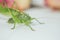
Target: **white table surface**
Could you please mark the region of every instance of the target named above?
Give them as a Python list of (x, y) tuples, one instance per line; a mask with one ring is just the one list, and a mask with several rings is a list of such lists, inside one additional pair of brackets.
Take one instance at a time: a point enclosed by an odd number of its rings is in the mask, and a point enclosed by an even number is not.
[[(60, 12), (55, 11), (55, 12), (49, 9), (44, 8), (46, 9), (33, 8), (31, 8), (30, 10), (29, 8), (26, 12), (30, 14), (31, 16), (36, 18), (41, 22), (46, 23), (44, 24), (40, 24), (36, 22), (32, 22), (34, 23), (31, 25), (36, 31), (32, 31), (28, 28), (30, 27), (28, 27), (21, 25), (18, 26), (18, 24), (15, 30), (12, 30), (10, 29), (12, 25), (10, 25), (7, 23), (6, 22), (8, 18), (4, 17), (6, 16), (0, 15), (0, 40), (60, 40)], [(4, 20), (2, 20), (3, 18)], [(1, 17), (2, 17), (2, 18), (1, 19)], [(6, 18), (7, 19), (5, 19), (5, 18)]]

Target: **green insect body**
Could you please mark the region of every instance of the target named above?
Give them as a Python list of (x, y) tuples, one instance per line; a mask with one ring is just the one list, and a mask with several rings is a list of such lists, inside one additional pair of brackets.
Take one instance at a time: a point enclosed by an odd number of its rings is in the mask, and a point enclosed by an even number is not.
[[(21, 23), (26, 25), (29, 26), (33, 31), (33, 27), (32, 29), (29, 24), (30, 24), (33, 19), (34, 18), (32, 18), (27, 14), (23, 12), (21, 12), (11, 9), (9, 9), (13, 16), (13, 18), (10, 18), (8, 21), (8, 23), (13, 23), (14, 25), (15, 26), (11, 29), (14, 29), (16, 24), (21, 24)], [(12, 10), (13, 10), (13, 11), (12, 12)]]
[[(4, 8), (0, 6), (0, 12), (6, 14), (7, 13), (11, 15), (11, 18), (9, 18), (8, 23), (14, 24), (14, 27), (11, 29), (15, 29), (17, 23), (18, 24), (24, 24), (29, 27), (33, 32), (34, 30), (30, 25), (33, 19), (34, 20), (35, 20), (41, 24), (36, 18), (34, 18), (30, 17), (27, 13), (15, 10), (16, 9), (6, 8), (7, 7)], [(4, 10), (1, 10), (2, 9)]]

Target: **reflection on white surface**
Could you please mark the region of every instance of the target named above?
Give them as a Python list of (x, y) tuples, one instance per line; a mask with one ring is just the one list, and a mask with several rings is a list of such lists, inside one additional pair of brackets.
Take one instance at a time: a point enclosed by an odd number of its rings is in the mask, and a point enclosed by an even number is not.
[(25, 11), (28, 13), (33, 17), (39, 18), (38, 19), (38, 20), (45, 23), (46, 24), (40, 24), (40, 25), (37, 23), (36, 23), (33, 25), (31, 26), (37, 31), (32, 31), (27, 27), (22, 25), (15, 27), (17, 28), (13, 31), (9, 28), (12, 26), (7, 23), (5, 23), (7, 22), (1, 19), (0, 20), (0, 40), (60, 40), (60, 12), (54, 12), (48, 9), (40, 9), (32, 8), (32, 9)]

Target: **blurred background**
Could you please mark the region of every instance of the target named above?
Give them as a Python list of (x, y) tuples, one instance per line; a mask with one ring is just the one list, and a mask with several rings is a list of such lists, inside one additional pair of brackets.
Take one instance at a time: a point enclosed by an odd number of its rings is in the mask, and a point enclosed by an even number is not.
[[(36, 21), (33, 21), (33, 23), (31, 24), (32, 27), (33, 28), (35, 29), (35, 31), (31, 31), (29, 28), (29, 27), (26, 27), (25, 25), (16, 25), (17, 26), (16, 29), (12, 30), (10, 29), (13, 25), (12, 24), (8, 24), (7, 21), (9, 17), (7, 17), (1, 14), (0, 14), (0, 40), (60, 40), (60, 0), (15, 0), (17, 4), (19, 10), (24, 10), (24, 12), (28, 13), (31, 17), (34, 17), (37, 18), (41, 23), (44, 23), (44, 24), (39, 24), (39, 23), (37, 23)], [(13, 8), (16, 8), (16, 5), (13, 6)], [(10, 1), (8, 2), (9, 3)], [(9, 7), (11, 7), (9, 6)], [(0, 2), (1, 3), (1, 2)], [(8, 4), (9, 5), (9, 4)]]

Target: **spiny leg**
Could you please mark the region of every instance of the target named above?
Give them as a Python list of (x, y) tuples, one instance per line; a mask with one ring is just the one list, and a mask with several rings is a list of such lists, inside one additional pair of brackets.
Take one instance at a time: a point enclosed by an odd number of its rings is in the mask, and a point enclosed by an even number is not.
[(32, 19), (36, 20), (39, 24), (45, 24), (40, 22), (38, 22), (40, 21), (35, 18)]
[(14, 30), (16, 26), (16, 24), (15, 22), (13, 28), (10, 29)]
[(32, 31), (36, 31), (29, 25), (28, 26)]

